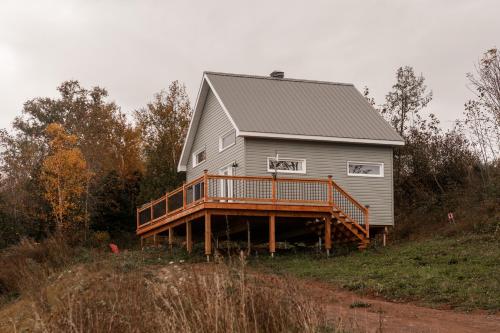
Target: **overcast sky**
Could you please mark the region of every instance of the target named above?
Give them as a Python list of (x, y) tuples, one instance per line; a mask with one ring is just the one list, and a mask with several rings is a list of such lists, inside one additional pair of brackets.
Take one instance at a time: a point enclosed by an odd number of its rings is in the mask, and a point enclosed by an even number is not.
[(45, 1), (0, 0), (0, 127), (8, 127), (15, 116), (21, 113), (23, 101), (38, 96), (56, 96), (56, 88), (63, 80), (78, 79), (87, 87), (97, 85), (107, 88), (110, 95), (127, 113), (146, 104), (154, 94), (176, 79), (185, 83), (193, 105), (203, 70), (265, 75), (276, 69), (284, 70), (286, 77), (354, 83), (360, 89), (367, 85), (380, 105), (394, 82), (395, 71), (399, 66), (410, 65), (425, 76), (427, 84), (435, 94), (430, 109), (447, 125), (462, 114), (464, 102), (469, 95), (465, 73), (473, 70), (475, 63), (486, 49), (500, 45), (500, 1), (411, 1), (348, 1), (216, 1), (79, 0)]

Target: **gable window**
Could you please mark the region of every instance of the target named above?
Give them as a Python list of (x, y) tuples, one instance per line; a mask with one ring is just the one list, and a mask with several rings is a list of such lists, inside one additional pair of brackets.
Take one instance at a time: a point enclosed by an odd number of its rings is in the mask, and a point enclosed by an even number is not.
[(206, 160), (206, 149), (204, 148), (200, 150), (199, 150), (194, 153), (193, 154), (192, 159), (193, 163), (193, 167), (195, 167), (198, 165), (202, 163)]
[(267, 157), (267, 172), (289, 173), (293, 173), (306, 174), (306, 159), (279, 158), (277, 161), (275, 157)]
[(219, 152), (220, 152), (234, 145), (236, 141), (236, 134), (234, 130), (230, 130), (232, 131), (226, 133), (223, 135), (219, 137)]
[(384, 163), (364, 162), (359, 162), (347, 161), (347, 170), (348, 176), (374, 177), (384, 177)]

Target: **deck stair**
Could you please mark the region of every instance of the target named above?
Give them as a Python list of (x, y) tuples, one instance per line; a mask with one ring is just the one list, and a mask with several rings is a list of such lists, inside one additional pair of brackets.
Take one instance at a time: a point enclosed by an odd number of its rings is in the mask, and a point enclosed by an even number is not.
[[(333, 207), (332, 212), (332, 233), (331, 237), (333, 242), (342, 244), (357, 243), (360, 250), (366, 249), (369, 244), (369, 231), (348, 216), (337, 207)], [(310, 230), (316, 233), (323, 238), (325, 237), (324, 232), (324, 221), (313, 220), (313, 221), (306, 222)]]

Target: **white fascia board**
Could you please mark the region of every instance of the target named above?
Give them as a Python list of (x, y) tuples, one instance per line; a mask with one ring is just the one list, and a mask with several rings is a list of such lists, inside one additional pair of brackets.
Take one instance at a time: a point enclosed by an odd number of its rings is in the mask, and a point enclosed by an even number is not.
[(253, 132), (239, 131), (239, 136), (250, 137), (270, 138), (299, 140), (331, 142), (353, 143), (362, 144), (374, 144), (379, 145), (400, 146), (404, 146), (404, 141), (392, 140), (366, 139), (348, 138), (306, 135), (284, 134), (275, 133)]

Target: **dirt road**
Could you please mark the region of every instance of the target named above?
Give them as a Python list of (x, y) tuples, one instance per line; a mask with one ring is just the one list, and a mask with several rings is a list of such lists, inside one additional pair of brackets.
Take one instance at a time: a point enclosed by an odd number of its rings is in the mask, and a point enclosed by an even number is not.
[[(340, 319), (346, 328), (359, 332), (450, 332), (454, 333), (471, 332), (500, 332), (500, 314), (492, 315), (485, 313), (463, 313), (450, 310), (441, 310), (422, 307), (406, 303), (394, 303), (370, 297), (361, 297), (351, 292), (335, 288), (325, 283), (311, 281), (297, 280), (297, 283), (302, 284), (301, 288), (305, 294), (317, 300), (326, 306), (327, 315), (332, 319)], [(370, 307), (350, 307), (356, 303)]]

